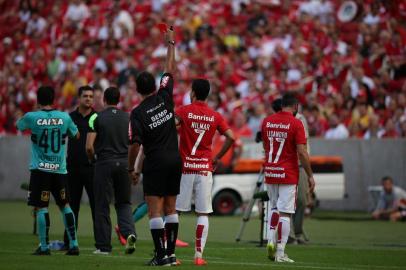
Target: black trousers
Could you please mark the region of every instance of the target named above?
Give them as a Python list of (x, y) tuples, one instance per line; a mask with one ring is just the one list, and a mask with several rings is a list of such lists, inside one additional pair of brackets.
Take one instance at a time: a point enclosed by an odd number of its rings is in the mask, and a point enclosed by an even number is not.
[[(77, 168), (69, 168), (68, 172), (67, 183), (67, 188), (69, 203), (72, 210), (75, 216), (76, 224), (76, 229), (78, 229), (78, 224), (80, 207), (83, 189), (85, 189), (89, 199), (89, 203), (91, 210), (93, 225), (93, 232), (95, 236), (95, 231), (94, 198), (94, 186), (93, 182), (94, 172), (94, 167), (83, 167), (85, 166)], [(67, 234), (65, 229), (64, 236), (64, 242), (66, 247), (68, 247), (69, 241)]]
[(111, 251), (111, 235), (112, 229), (110, 217), (110, 208), (109, 206), (113, 196), (114, 196), (116, 214), (121, 233), (127, 238), (129, 234), (135, 234), (135, 229), (131, 211), (131, 183), (127, 173), (128, 161), (124, 159), (122, 160), (118, 160), (98, 161), (95, 166), (94, 184), (95, 204), (95, 232), (96, 248), (105, 251)]

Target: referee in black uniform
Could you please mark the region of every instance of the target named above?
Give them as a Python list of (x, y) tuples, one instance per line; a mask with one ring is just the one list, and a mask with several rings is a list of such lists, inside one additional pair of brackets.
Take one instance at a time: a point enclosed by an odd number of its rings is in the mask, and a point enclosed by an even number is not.
[[(78, 227), (78, 217), (83, 190), (84, 187), (88, 196), (91, 210), (93, 225), (93, 232), (95, 231), (94, 224), (94, 203), (93, 180), (94, 165), (87, 159), (85, 144), (86, 146), (86, 136), (89, 131), (89, 127), (88, 123), (90, 118), (96, 112), (92, 109), (94, 98), (94, 91), (92, 87), (88, 86), (83, 86), (78, 89), (78, 97), (79, 103), (77, 109), (69, 114), (78, 129), (81, 135), (78, 140), (69, 138), (67, 154), (67, 162), (68, 178), (67, 187), (69, 203), (75, 216), (76, 224), (76, 230)], [(64, 242), (66, 249), (69, 248), (69, 239), (65, 229), (64, 238)]]
[(131, 182), (127, 171), (128, 167), (128, 137), (129, 115), (116, 107), (120, 99), (120, 91), (115, 87), (108, 87), (104, 93), (104, 97), (105, 109), (91, 117), (89, 121), (89, 125), (91, 129), (87, 136), (86, 149), (89, 159), (96, 157), (94, 181), (95, 207), (95, 229), (96, 250), (93, 254), (108, 254), (112, 251), (111, 240), (111, 224), (110, 215), (111, 187), (113, 190), (118, 224), (122, 235), (127, 238), (126, 253), (129, 254), (134, 252), (136, 239), (134, 225), (131, 212)]
[[(172, 28), (167, 33), (167, 43), (168, 47), (165, 71), (161, 79), (160, 88), (156, 92), (155, 79), (149, 72), (141, 72), (136, 79), (137, 91), (141, 94), (142, 98), (140, 105), (133, 110), (130, 117), (131, 124), (130, 135), (131, 145), (129, 149), (129, 171), (134, 183), (138, 182), (140, 172), (134, 170), (135, 161), (141, 144), (143, 146), (145, 157), (142, 168), (145, 200), (148, 206), (149, 224), (155, 248), (155, 255), (148, 265), (176, 265), (175, 246), (178, 230), (178, 215), (175, 208), (176, 197), (179, 192), (181, 173), (181, 160), (178, 148), (178, 141), (174, 113), (173, 90), (174, 81), (171, 73), (174, 68), (174, 34)], [(164, 244), (164, 234), (166, 232), (167, 249)], [(163, 223), (162, 214), (165, 214), (165, 229)]]

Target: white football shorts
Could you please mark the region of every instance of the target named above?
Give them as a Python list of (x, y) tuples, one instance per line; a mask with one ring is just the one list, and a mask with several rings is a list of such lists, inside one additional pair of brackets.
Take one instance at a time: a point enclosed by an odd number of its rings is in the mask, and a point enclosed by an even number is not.
[(283, 184), (266, 184), (267, 191), (269, 198), (271, 208), (277, 208), (279, 212), (293, 214), (295, 213), (296, 205), (297, 189), (297, 185)]
[(176, 210), (178, 211), (187, 212), (191, 210), (191, 206), (193, 197), (194, 194), (195, 212), (204, 214), (208, 214), (213, 212), (212, 207), (212, 192), (213, 178), (211, 172), (204, 172), (204, 174), (182, 174), (180, 186), (180, 192), (177, 197), (176, 202)]

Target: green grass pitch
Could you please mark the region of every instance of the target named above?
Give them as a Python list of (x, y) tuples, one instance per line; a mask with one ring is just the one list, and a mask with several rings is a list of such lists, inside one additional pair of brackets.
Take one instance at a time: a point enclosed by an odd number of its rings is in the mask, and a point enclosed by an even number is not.
[[(241, 217), (211, 217), (209, 237), (205, 252), (205, 257), (209, 264), (206, 268), (223, 270), (230, 269), (234, 270), (243, 269), (328, 269), (332, 270), (345, 269), (388, 269), (392, 270), (406, 269), (406, 223), (378, 222), (367, 220), (365, 214), (355, 213), (331, 213), (318, 211), (312, 219), (307, 219), (305, 225), (307, 233), (311, 239), (311, 244), (304, 246), (287, 245), (287, 254), (297, 262), (293, 264), (283, 264), (271, 262), (267, 259), (265, 248), (259, 248), (253, 241), (258, 240), (259, 230), (259, 219), (255, 218), (248, 222), (245, 232), (240, 243), (235, 243), (235, 236), (240, 225)], [(79, 241), (81, 252), (80, 257), (69, 257), (60, 252), (53, 252), (51, 256), (36, 257), (29, 254), (36, 248), (38, 242), (37, 237), (32, 234), (32, 219), (30, 215), (30, 208), (23, 202), (8, 202), (2, 201), (0, 205), (0, 269), (56, 269), (60, 270), (67, 269), (132, 269), (145, 268), (144, 263), (151, 258), (152, 246), (146, 218), (136, 224), (139, 237), (136, 253), (125, 256), (123, 247), (119, 245), (114, 233), (112, 234), (113, 252), (110, 256), (93, 255), (93, 242), (89, 205), (82, 205), (79, 223)], [(191, 243), (191, 247), (177, 249), (177, 256), (182, 262), (181, 269), (189, 269), (196, 268), (193, 264), (193, 246), (195, 217), (191, 215), (182, 215), (180, 219), (180, 238)], [(50, 240), (62, 240), (62, 217), (53, 203), (50, 209), (51, 226), (50, 235)], [(115, 213), (112, 207), (113, 224), (115, 224)]]

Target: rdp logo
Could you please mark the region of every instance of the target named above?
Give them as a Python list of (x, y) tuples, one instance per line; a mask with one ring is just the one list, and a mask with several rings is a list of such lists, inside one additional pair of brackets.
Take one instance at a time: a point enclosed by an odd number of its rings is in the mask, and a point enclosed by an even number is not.
[(40, 164), (39, 162), (39, 167), (46, 170), (58, 170), (60, 166), (59, 164), (46, 163), (42, 162)]

